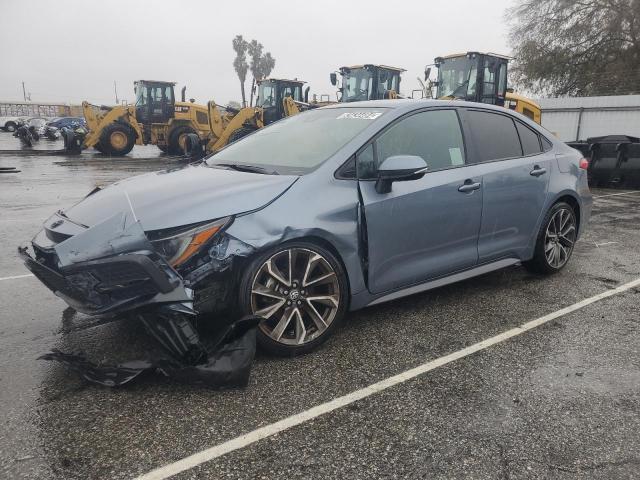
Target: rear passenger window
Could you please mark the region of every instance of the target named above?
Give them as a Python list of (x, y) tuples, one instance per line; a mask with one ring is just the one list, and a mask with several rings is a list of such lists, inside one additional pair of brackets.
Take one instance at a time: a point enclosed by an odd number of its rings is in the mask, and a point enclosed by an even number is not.
[[(432, 110), (415, 114), (401, 120), (379, 136), (376, 142), (376, 168), (388, 157), (396, 155), (416, 155), (422, 157), (427, 163), (429, 170), (439, 170), (464, 165), (465, 161), (464, 144), (458, 117), (454, 110)], [(358, 170), (360, 175), (361, 170), (359, 165)]]
[(553, 145), (548, 139), (543, 136), (542, 139), (543, 150), (546, 152), (552, 149)]
[(516, 121), (516, 125), (522, 146), (522, 148), (524, 155), (532, 155), (537, 154), (541, 152), (540, 141), (538, 134), (532, 130), (521, 123)]
[(510, 158), (523, 156), (519, 138), (513, 120), (509, 117), (502, 114), (471, 110), (467, 112), (476, 149), (477, 156), (476, 161), (481, 162)]

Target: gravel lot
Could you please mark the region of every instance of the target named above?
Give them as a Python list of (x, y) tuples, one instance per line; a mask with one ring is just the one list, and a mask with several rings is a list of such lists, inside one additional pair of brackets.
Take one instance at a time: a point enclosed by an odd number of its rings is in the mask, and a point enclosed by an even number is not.
[[(60, 366), (35, 359), (52, 348), (85, 351), (92, 360), (117, 361), (142, 357), (157, 347), (136, 323), (85, 317), (69, 308), (32, 277), (6, 278), (27, 275), (15, 249), (38, 232), (41, 222), (57, 209), (71, 205), (95, 187), (139, 173), (175, 165), (168, 159), (159, 157), (156, 147), (135, 147), (132, 159), (108, 159), (87, 153), (80, 157), (46, 156), (0, 156), (0, 166), (17, 166), (22, 173), (0, 175), (0, 244), (4, 249), (0, 266), (0, 478), (110, 479), (131, 478), (465, 347), (640, 277), (640, 193), (598, 189), (590, 226), (576, 248), (570, 264), (561, 274), (548, 278), (536, 277), (517, 267), (350, 314), (343, 327), (317, 353), (287, 360), (258, 355), (248, 389), (221, 392), (175, 384), (154, 376), (129, 387), (112, 390), (84, 383)], [(637, 478), (640, 467), (640, 288), (634, 288), (560, 317), (533, 330), (179, 474), (174, 478), (553, 478)], [(10, 134), (0, 132), (0, 149), (20, 148)], [(40, 148), (60, 148), (60, 144), (41, 142)]]

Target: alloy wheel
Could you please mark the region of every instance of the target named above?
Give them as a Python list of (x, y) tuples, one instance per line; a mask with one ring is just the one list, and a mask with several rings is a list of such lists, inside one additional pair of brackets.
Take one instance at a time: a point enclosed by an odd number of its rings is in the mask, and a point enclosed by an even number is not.
[(546, 229), (545, 242), (545, 256), (549, 265), (554, 268), (559, 269), (567, 263), (573, 249), (576, 237), (576, 224), (574, 216), (572, 212), (566, 208), (561, 208), (555, 212), (549, 221)]
[(322, 335), (334, 320), (340, 306), (341, 297), (340, 286), (336, 272), (326, 258), (312, 250), (294, 247), (278, 252), (265, 261), (260, 267), (254, 277), (251, 286), (251, 306), (253, 314), (265, 318), (258, 328), (274, 341), (287, 345), (302, 345), (310, 342)]

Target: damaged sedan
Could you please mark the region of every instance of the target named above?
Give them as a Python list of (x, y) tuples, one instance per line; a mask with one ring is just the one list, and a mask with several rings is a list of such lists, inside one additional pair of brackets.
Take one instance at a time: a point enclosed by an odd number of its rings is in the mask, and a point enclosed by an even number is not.
[[(140, 319), (165, 346), (193, 366), (203, 362), (194, 320), (227, 335), (233, 319), (249, 316), (260, 320), (255, 332), (258, 344), (272, 354), (293, 355), (312, 351), (332, 334), (347, 312), (520, 263), (539, 273), (555, 273), (568, 263), (576, 241), (588, 219), (591, 206), (585, 159), (527, 118), (503, 108), (464, 102), (393, 100), (338, 105), (313, 110), (279, 121), (242, 139), (196, 165), (137, 176), (94, 191), (76, 205), (49, 218), (30, 249), (21, 249), (27, 268), (74, 309), (90, 314), (123, 313)], [(179, 329), (181, 342), (166, 331)]]

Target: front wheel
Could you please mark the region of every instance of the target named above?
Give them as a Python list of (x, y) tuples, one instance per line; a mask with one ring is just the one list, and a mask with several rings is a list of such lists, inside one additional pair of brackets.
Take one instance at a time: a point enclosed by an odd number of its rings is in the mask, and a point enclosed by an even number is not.
[(113, 156), (123, 156), (129, 153), (133, 148), (135, 144), (135, 134), (129, 126), (119, 123), (113, 123), (105, 127), (100, 137), (99, 144), (95, 147), (102, 153)]
[(258, 327), (257, 341), (262, 348), (270, 353), (282, 356), (291, 356), (310, 352), (324, 342), (334, 332), (345, 315), (348, 299), (346, 275), (340, 263), (330, 251), (311, 242), (293, 242), (276, 247), (256, 257), (245, 271), (240, 283), (240, 304), (246, 313), (265, 318)]
[(5, 130), (9, 132), (13, 132), (16, 130), (17, 126), (18, 125), (14, 122), (10, 121), (5, 124)]
[(556, 273), (566, 266), (571, 256), (577, 236), (577, 223), (574, 209), (568, 204), (560, 201), (552, 207), (544, 218), (538, 235), (532, 260), (523, 263), (526, 268), (536, 273), (549, 274)]

